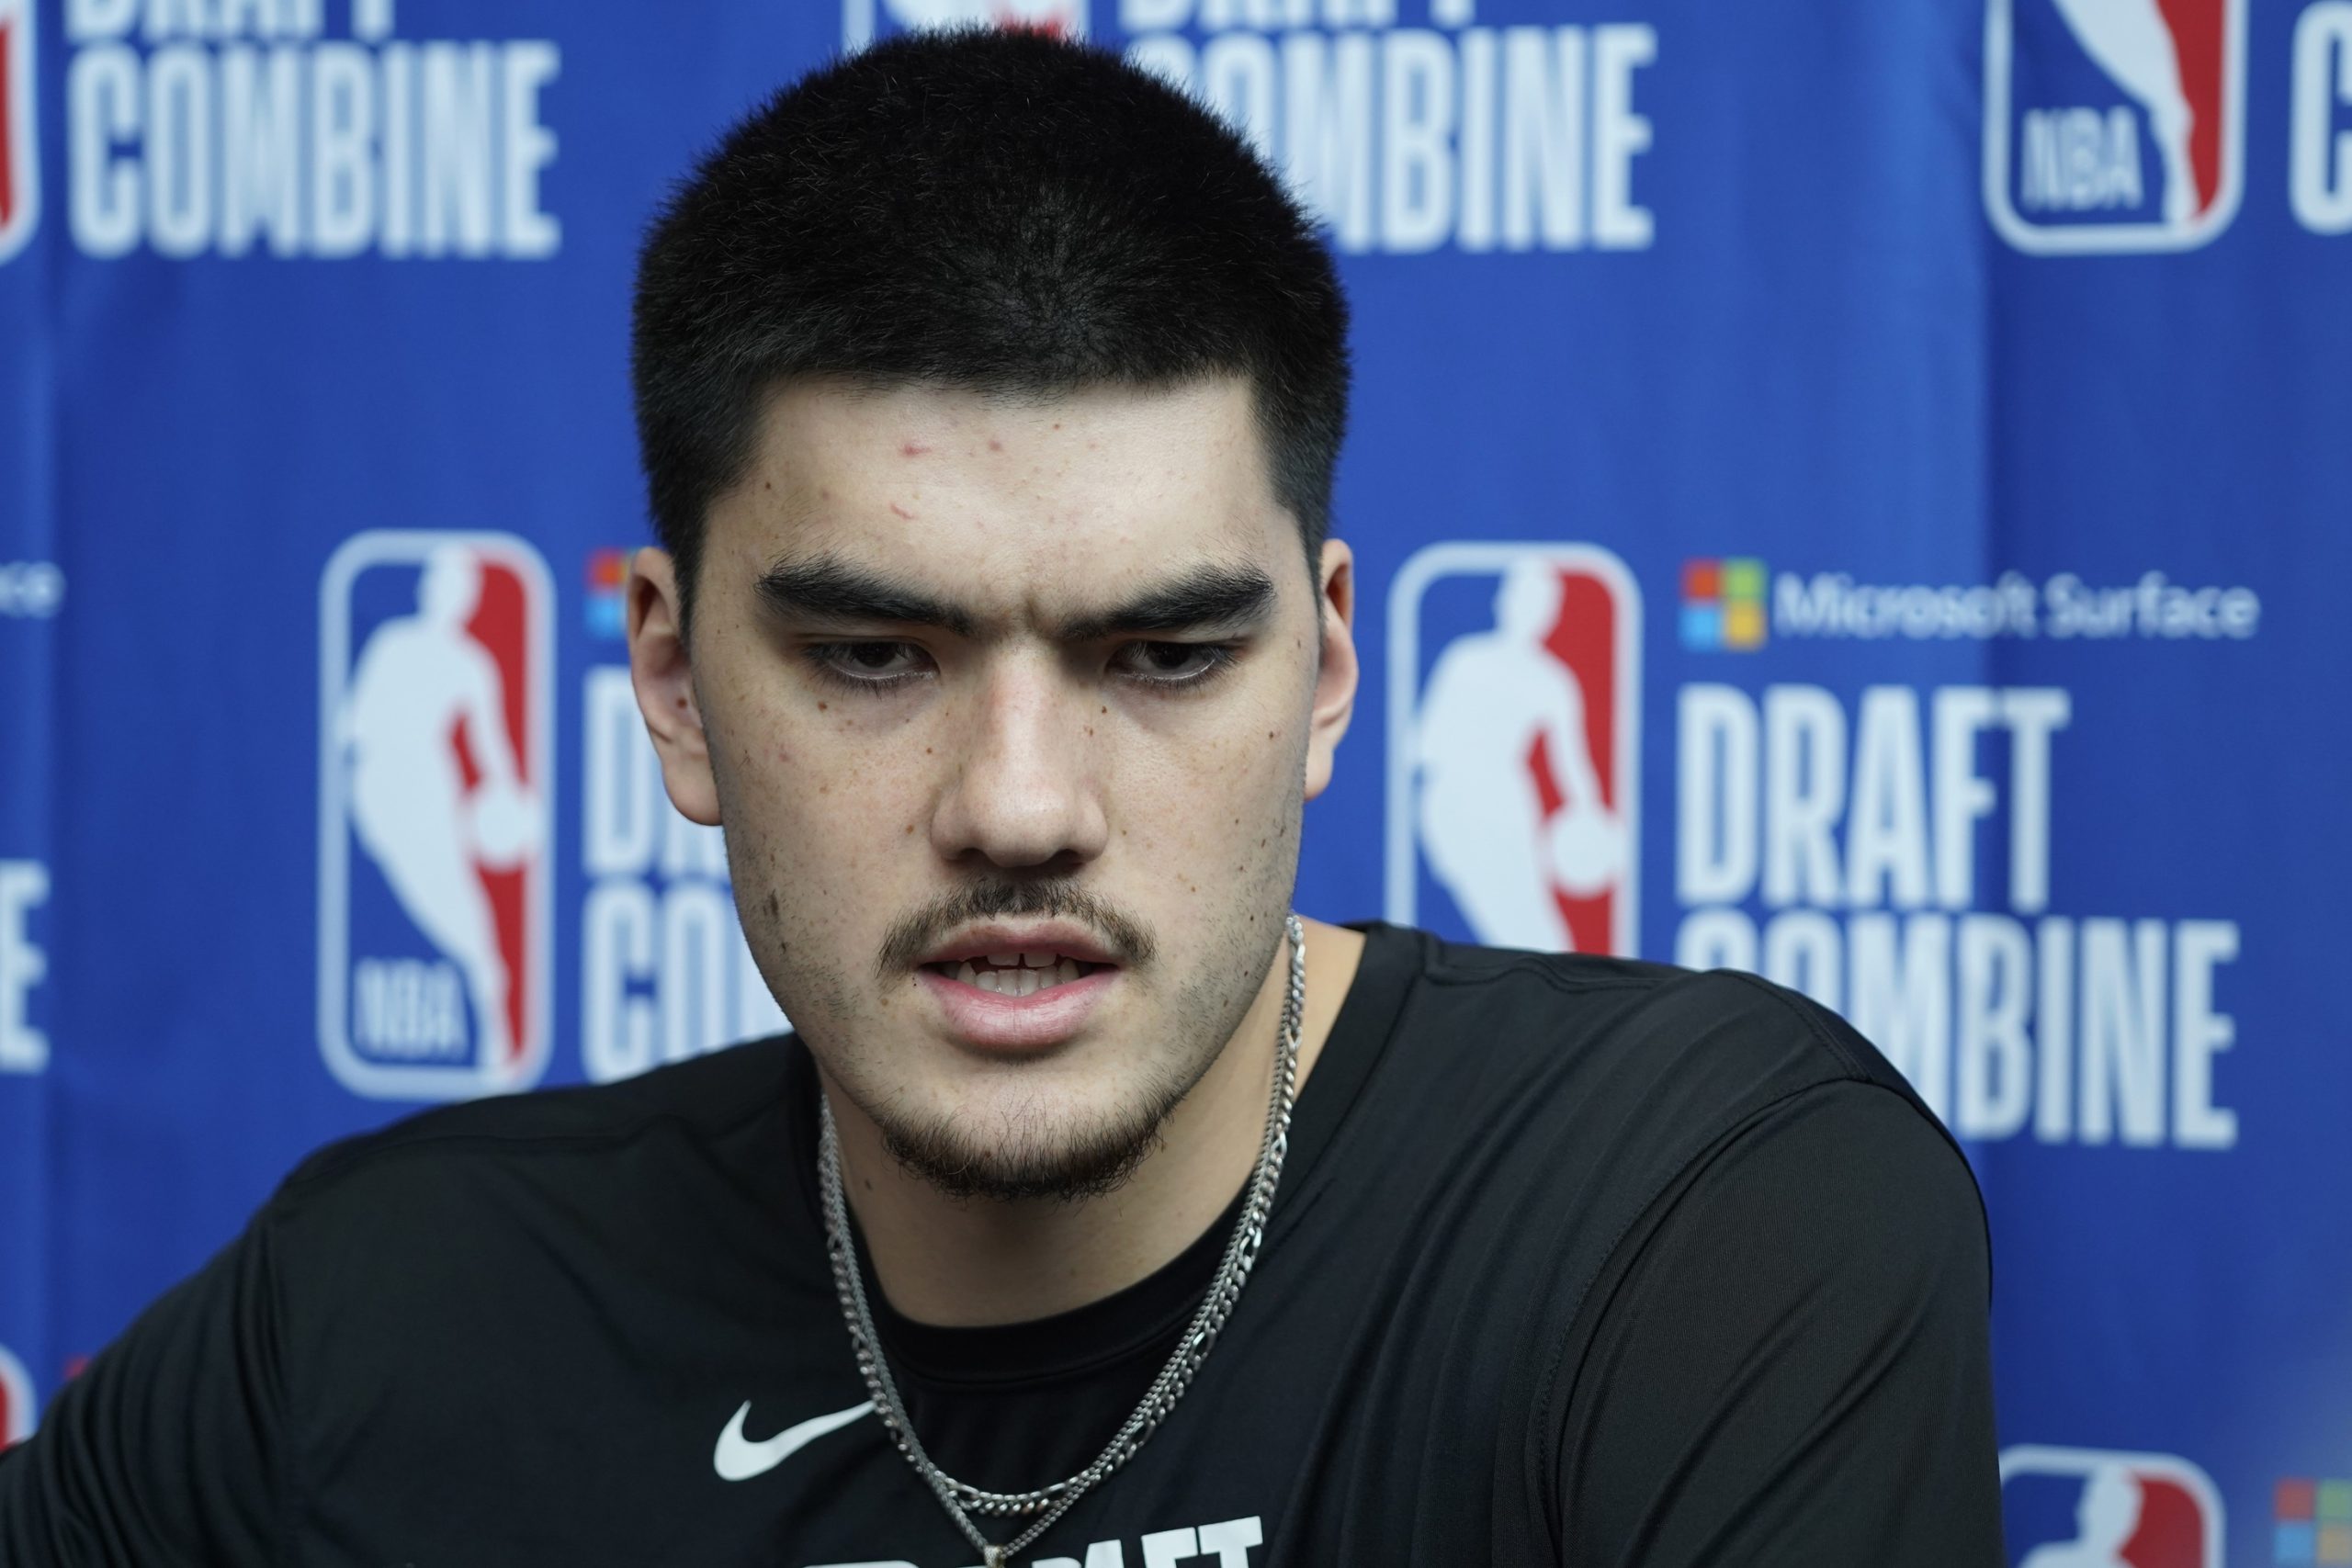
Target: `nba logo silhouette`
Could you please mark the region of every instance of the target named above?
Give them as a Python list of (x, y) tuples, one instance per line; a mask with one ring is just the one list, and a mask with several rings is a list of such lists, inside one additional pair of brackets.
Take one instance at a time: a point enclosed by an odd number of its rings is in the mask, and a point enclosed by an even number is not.
[(983, 25), (1043, 32), (1064, 38), (1083, 38), (1087, 32), (1087, 0), (843, 0), (843, 43), (845, 50), (856, 50), (888, 33)]
[(2222, 1568), (2224, 1517), (2218, 1492), (2203, 1470), (2177, 1456), (2023, 1445), (2003, 1452), (2000, 1466), (2005, 1529), (2012, 1568)]
[(2242, 186), (2245, 0), (1986, 0), (1984, 192), (1990, 220), (2020, 251), (2046, 254), (2179, 250), (2204, 243), (2227, 225), (2237, 209)]
[(0, 1450), (20, 1442), (31, 1435), (37, 1414), (33, 1391), (29, 1377), (22, 1364), (4, 1347), (0, 1347)]
[(25, 245), (34, 231), (39, 207), (39, 170), (34, 107), (35, 51), (34, 24), (35, 0), (0, 0), (0, 263), (7, 260)]
[(1640, 593), (1615, 555), (1589, 544), (1451, 543), (1428, 546), (1407, 561), (1390, 592), (1387, 829), (1385, 908), (1388, 919), (1501, 947), (1633, 954), (1637, 943)]
[(384, 1099), (455, 1099), (530, 1086), (541, 1076), (550, 1032), (552, 593), (544, 560), (527, 542), (506, 535), (405, 532), (364, 533), (346, 541), (330, 560), (322, 581), (319, 1039), (329, 1067), (353, 1091)]

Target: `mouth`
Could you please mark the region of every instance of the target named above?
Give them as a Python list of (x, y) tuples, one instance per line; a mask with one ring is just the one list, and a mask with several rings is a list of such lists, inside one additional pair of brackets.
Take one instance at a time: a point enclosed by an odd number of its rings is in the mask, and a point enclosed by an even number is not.
[(1114, 966), (1077, 960), (1049, 949), (990, 953), (973, 958), (924, 964), (925, 972), (990, 995), (1021, 998), (1071, 983)]
[(988, 1052), (1030, 1052), (1064, 1043), (1078, 1033), (1125, 971), (1110, 951), (1085, 931), (1070, 927), (989, 927), (966, 932), (930, 953), (918, 964), (919, 984), (939, 1007), (951, 1033), (966, 1044)]

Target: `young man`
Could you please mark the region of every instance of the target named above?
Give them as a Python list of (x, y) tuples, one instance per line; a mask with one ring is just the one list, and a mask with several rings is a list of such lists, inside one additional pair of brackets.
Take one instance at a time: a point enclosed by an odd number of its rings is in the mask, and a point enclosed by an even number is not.
[(1350, 552), (1325, 536), (1347, 382), (1342, 298), (1306, 223), (1241, 142), (1188, 101), (1110, 58), (1020, 33), (898, 40), (810, 77), (737, 130), (672, 204), (644, 251), (635, 327), (639, 423), (660, 537), (631, 579), (628, 625), (637, 691), (678, 809), (722, 825), (749, 945), (798, 1032), (614, 1085), (454, 1107), (326, 1151), (293, 1176), (237, 1245), (158, 1304), (60, 1398), (37, 1440), (0, 1463), (0, 1562), (40, 1565), (1052, 1564), (1055, 1568), (1367, 1564), (1992, 1564), (2000, 1561), (1981, 1208), (1962, 1158), (1881, 1056), (1830, 1014), (1748, 976), (1443, 945), (1415, 931), (1291, 920), (1303, 803), (1326, 786), (1357, 688)]

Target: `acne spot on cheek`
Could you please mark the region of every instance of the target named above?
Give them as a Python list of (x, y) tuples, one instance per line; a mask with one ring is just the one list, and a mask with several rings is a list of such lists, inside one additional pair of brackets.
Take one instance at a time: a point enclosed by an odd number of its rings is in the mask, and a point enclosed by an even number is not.
[(829, 711), (829, 704), (820, 701), (818, 705), (820, 711)]
[(904, 832), (907, 836), (911, 836), (915, 830), (914, 825), (910, 823), (905, 826)]
[(1001, 452), (1003, 448), (1001, 439), (990, 437), (988, 443), (989, 450)]
[(903, 519), (912, 520), (914, 514), (910, 511), (893, 501), (889, 505), (891, 511), (898, 516)]
[(903, 444), (901, 447), (902, 455), (910, 458), (925, 455), (929, 448), (917, 443), (910, 441)]

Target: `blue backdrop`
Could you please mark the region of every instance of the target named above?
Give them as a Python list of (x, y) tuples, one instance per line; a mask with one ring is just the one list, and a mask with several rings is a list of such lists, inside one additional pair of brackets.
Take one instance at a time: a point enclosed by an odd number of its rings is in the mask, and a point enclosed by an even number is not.
[[(2328, 978), (2347, 946), (2352, 673), (2340, 621), (2352, 560), (2352, 3), (2330, 0), (749, 0), (649, 7), (558, 0), (0, 0), (0, 1440), (21, 1436), (76, 1363), (220, 1243), (305, 1150), (436, 1099), (621, 1076), (776, 1025), (739, 944), (716, 840), (670, 813), (627, 695), (616, 573), (646, 530), (629, 424), (625, 333), (635, 241), (660, 193), (736, 114), (843, 44), (976, 11), (1083, 33), (1188, 83), (1250, 131), (1326, 219), (1355, 309), (1359, 389), (1337, 520), (1359, 554), (1368, 687), (1333, 788), (1309, 813), (1299, 905), (1320, 917), (1408, 919), (1454, 935), (1751, 967), (1821, 996), (1880, 1041), (1969, 1147), (1996, 1226), (1995, 1332), (2012, 1554), (2087, 1538), (2090, 1478), (2120, 1468), (2139, 1501), (2112, 1551), (2135, 1566), (2352, 1562), (2352, 1044)], [(430, 721), (449, 752), (437, 807), (373, 807), (349, 761), (365, 738)], [(366, 694), (420, 644), (458, 650), (472, 694), (402, 721)], [(428, 615), (435, 572), (464, 582), (458, 622)]]

